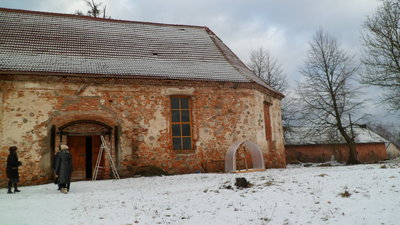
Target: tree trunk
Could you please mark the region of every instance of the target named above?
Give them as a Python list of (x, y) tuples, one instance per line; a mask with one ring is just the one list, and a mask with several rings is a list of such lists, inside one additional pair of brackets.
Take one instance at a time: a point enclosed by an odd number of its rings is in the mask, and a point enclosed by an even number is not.
[(354, 164), (358, 164), (361, 162), (358, 159), (357, 151), (356, 150), (354, 141), (351, 141), (351, 143), (347, 143), (349, 148), (349, 161), (346, 163), (351, 165)]
[(359, 162), (356, 150), (355, 143), (353, 139), (353, 138), (348, 135), (343, 127), (338, 127), (339, 131), (344, 138), (348, 146), (349, 150), (349, 159), (347, 163), (349, 165), (359, 164), (361, 162)]

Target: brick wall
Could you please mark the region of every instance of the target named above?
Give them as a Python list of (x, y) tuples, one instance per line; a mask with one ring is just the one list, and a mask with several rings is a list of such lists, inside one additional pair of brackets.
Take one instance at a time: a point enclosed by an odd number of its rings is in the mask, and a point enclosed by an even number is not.
[[(304, 162), (323, 162), (330, 161), (333, 157), (336, 161), (343, 162), (347, 162), (349, 159), (349, 152), (347, 144), (329, 144), (325, 145), (301, 145), (297, 146), (285, 145), (286, 157), (287, 163)], [(359, 161), (363, 163), (372, 163), (380, 161), (387, 159), (386, 147), (384, 143), (366, 143), (364, 144), (356, 144), (356, 149), (358, 156)]]
[[(132, 167), (144, 165), (155, 165), (171, 173), (188, 173), (199, 171), (219, 172), (224, 170), (222, 161), (224, 160), (226, 151), (234, 141), (245, 139), (257, 143), (263, 151), (267, 167), (286, 167), (280, 107), (280, 101), (266, 93), (245, 84), (210, 82), (125, 80), (102, 79), (52, 78), (34, 80), (30, 77), (22, 79), (6, 80), (0, 81), (1, 112), (0, 127), (0, 166), (0, 185), (4, 186), (6, 181), (5, 168), (9, 145), (15, 145), (19, 148), (18, 155), (23, 164), (20, 169), (21, 183), (27, 185), (47, 182), (52, 173), (51, 166), (51, 158), (54, 151), (50, 149), (50, 129), (54, 125), (56, 129), (70, 122), (80, 120), (94, 120), (119, 130), (117, 149), (113, 149), (121, 175), (128, 175)], [(170, 115), (170, 95), (183, 95), (191, 97), (192, 107), (192, 127), (194, 150), (185, 152), (172, 150)], [(268, 144), (266, 139), (263, 107), (265, 100), (270, 103), (272, 143)], [(112, 132), (111, 146), (116, 146)], [(61, 143), (57, 135), (56, 146)], [(74, 132), (80, 128), (73, 127)]]

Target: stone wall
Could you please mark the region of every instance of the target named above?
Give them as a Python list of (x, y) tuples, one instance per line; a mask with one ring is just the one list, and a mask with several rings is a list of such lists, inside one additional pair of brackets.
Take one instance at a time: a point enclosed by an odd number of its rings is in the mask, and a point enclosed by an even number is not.
[[(0, 166), (0, 185), (4, 186), (6, 182), (5, 168), (9, 145), (18, 146), (18, 155), (23, 164), (20, 169), (21, 183), (24, 185), (44, 183), (52, 176), (51, 159), (54, 150), (50, 150), (50, 131), (52, 126), (59, 127), (76, 120), (95, 120), (118, 129), (118, 149), (114, 149), (120, 174), (128, 176), (133, 167), (144, 165), (155, 165), (171, 173), (189, 173), (197, 171), (219, 172), (224, 170), (223, 162), (226, 151), (234, 141), (244, 139), (257, 143), (263, 151), (267, 167), (285, 167), (285, 155), (281, 120), (280, 101), (261, 90), (245, 84), (210, 82), (126, 80), (100, 79), (58, 78), (47, 77), (46, 79), (35, 79), (27, 78), (4, 80), (0, 81), (0, 111), (1, 115), (0, 124)], [(181, 95), (190, 96), (192, 105), (192, 128), (194, 151), (172, 151), (170, 116), (170, 99), (171, 95)], [(270, 108), (272, 134), (272, 144), (268, 145), (265, 135), (263, 105), (265, 101), (272, 104)], [(56, 147), (61, 142), (56, 138)], [(115, 146), (113, 136), (111, 145)]]

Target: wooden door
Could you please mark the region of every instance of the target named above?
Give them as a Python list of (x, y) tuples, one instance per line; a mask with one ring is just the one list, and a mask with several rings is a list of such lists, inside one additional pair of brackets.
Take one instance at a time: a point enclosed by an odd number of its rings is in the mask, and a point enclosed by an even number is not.
[(67, 140), (67, 144), (72, 157), (72, 168), (73, 170), (71, 179), (74, 180), (79, 180), (86, 179), (86, 137), (84, 136), (68, 136)]

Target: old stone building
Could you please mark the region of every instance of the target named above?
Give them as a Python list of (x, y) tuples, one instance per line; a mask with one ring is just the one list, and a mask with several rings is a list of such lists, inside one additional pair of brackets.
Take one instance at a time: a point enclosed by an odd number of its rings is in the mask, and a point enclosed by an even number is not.
[[(269, 87), (264, 81), (256, 77), (224, 43), (207, 27), (136, 22), (71, 15), (7, 9), (1, 8), (0, 14), (0, 185), (4, 186), (6, 181), (5, 166), (9, 147), (15, 145), (19, 148), (18, 155), (23, 164), (20, 170), (22, 184), (35, 184), (48, 182), (52, 177), (52, 158), (60, 143), (69, 144), (74, 166), (73, 176), (74, 180), (91, 178), (99, 149), (101, 134), (110, 143), (112, 154), (121, 175), (128, 176), (135, 168), (145, 165), (157, 166), (171, 173), (212, 172), (223, 171), (225, 154), (232, 143), (238, 140), (248, 140), (254, 142), (262, 149), (266, 167), (284, 167), (286, 163), (281, 118), (280, 101), (283, 95)], [(102, 163), (105, 168), (101, 175), (106, 178), (110, 175), (108, 161), (103, 159)]]

